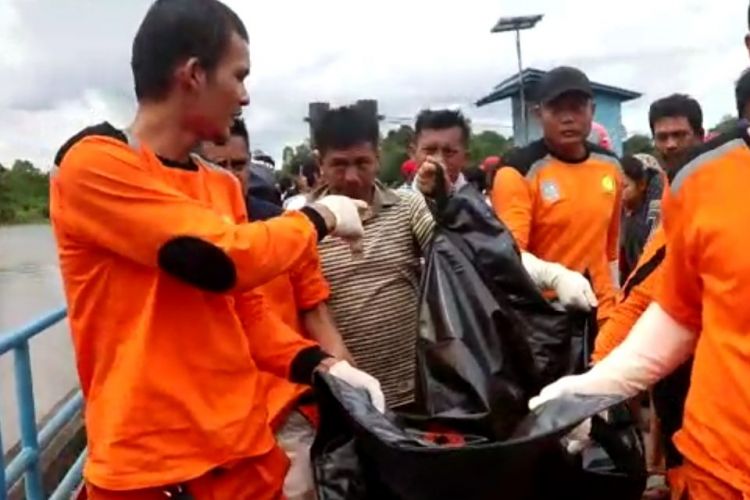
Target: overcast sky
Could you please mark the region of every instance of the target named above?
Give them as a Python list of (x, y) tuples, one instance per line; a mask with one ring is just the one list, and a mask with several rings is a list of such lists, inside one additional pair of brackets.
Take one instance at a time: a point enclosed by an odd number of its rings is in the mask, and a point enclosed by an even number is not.
[[(472, 117), (477, 128), (491, 128), (508, 135), (509, 105), (496, 104), (478, 109), (471, 104), (490, 91), (496, 83), (515, 72), (516, 61), (513, 35), (491, 35), (489, 30), (499, 16), (546, 13), (538, 28), (523, 34), (524, 64), (543, 70), (562, 64), (581, 66), (593, 80), (643, 92), (645, 97), (624, 106), (624, 124), (629, 133), (648, 130), (646, 111), (651, 101), (676, 91), (690, 93), (702, 102), (708, 127), (733, 110), (733, 82), (750, 61), (741, 41), (747, 29), (747, 0), (444, 0), (237, 0), (228, 2), (246, 22), (250, 33), (252, 72), (249, 81), (252, 103), (245, 112), (254, 145), (279, 157), (284, 144), (298, 144), (307, 134), (303, 118), (311, 99), (346, 104), (361, 98), (376, 98), (389, 123), (412, 117), (422, 107), (460, 106)], [(24, 157), (47, 169), (59, 144), (82, 127), (105, 120), (126, 127), (135, 109), (129, 65), (131, 41), (150, 0), (0, 0), (0, 164)]]

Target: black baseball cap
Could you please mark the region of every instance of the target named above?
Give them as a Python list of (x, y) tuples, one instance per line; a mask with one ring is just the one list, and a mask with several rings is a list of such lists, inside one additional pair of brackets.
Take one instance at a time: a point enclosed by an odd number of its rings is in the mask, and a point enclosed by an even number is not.
[(573, 67), (562, 66), (554, 69), (546, 73), (540, 81), (537, 87), (537, 101), (543, 104), (549, 103), (564, 94), (574, 92), (584, 94), (589, 97), (593, 97), (593, 93), (589, 79), (583, 72)]

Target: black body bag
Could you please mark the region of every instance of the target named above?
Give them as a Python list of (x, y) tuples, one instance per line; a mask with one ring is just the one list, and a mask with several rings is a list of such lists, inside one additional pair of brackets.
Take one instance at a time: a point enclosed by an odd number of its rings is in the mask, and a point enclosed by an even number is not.
[[(322, 421), (311, 453), (320, 500), (522, 499), (535, 500), (562, 498), (622, 500), (638, 500), (646, 484), (642, 442), (625, 405), (618, 398), (573, 396), (550, 402), (532, 413), (527, 410), (527, 400), (552, 380), (582, 370), (592, 341), (589, 317), (569, 315), (546, 300), (525, 271), (512, 236), (475, 191), (465, 188), (442, 208), (422, 281), (417, 357), (417, 403), (409, 413), (382, 415), (372, 407), (366, 395), (331, 377), (321, 375), (316, 382)], [(560, 441), (570, 430), (591, 416), (593, 444), (579, 456), (568, 455)]]

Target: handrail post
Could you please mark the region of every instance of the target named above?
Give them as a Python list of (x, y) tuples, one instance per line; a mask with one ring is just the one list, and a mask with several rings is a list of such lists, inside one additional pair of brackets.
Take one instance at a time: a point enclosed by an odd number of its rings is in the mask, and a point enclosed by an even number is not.
[(4, 450), (2, 436), (2, 431), (0, 428), (0, 499), (5, 499), (5, 492), (7, 491), (7, 487), (5, 473)]
[(44, 500), (44, 495), (39, 460), (39, 451), (31, 369), (29, 345), (28, 341), (24, 341), (15, 348), (15, 370), (17, 401), (20, 407), (19, 412), (22, 449), (32, 452), (31, 462), (25, 473), (25, 483), (26, 499), (31, 500)]
[[(12, 351), (14, 356), (14, 366), (16, 401), (19, 408), (18, 416), (20, 424), (21, 448), (14, 458), (6, 465), (4, 461), (2, 439), (0, 434), (0, 500), (6, 500), (9, 492), (8, 488), (13, 488), (22, 477), (24, 481), (26, 500), (46, 500), (41, 469), (41, 447), (46, 447), (63, 427), (77, 412), (83, 405), (83, 397), (79, 391), (56, 412), (39, 432), (37, 427), (33, 388), (30, 352), (30, 339), (62, 320), (67, 314), (65, 308), (61, 308), (26, 325), (17, 330), (6, 333), (0, 331), (0, 356)], [(54, 499), (68, 499), (81, 479), (86, 455), (85, 451), (79, 457), (52, 494)]]

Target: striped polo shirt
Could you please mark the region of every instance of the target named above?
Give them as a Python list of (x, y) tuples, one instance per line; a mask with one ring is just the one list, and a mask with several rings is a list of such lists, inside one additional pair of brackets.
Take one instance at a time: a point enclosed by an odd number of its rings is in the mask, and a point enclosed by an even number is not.
[[(434, 228), (434, 220), (421, 194), (407, 191), (394, 191), (377, 182), (370, 212), (363, 220), (364, 229), (363, 254), (353, 256), (348, 244), (336, 238), (328, 238), (318, 245), (324, 274), (331, 287), (330, 308), (343, 339), (359, 368), (371, 374), (380, 381), (390, 407), (413, 402), (414, 396), (415, 357), (419, 302), (419, 288), (422, 250), (429, 244)], [(316, 193), (316, 198), (327, 193), (324, 188)]]

